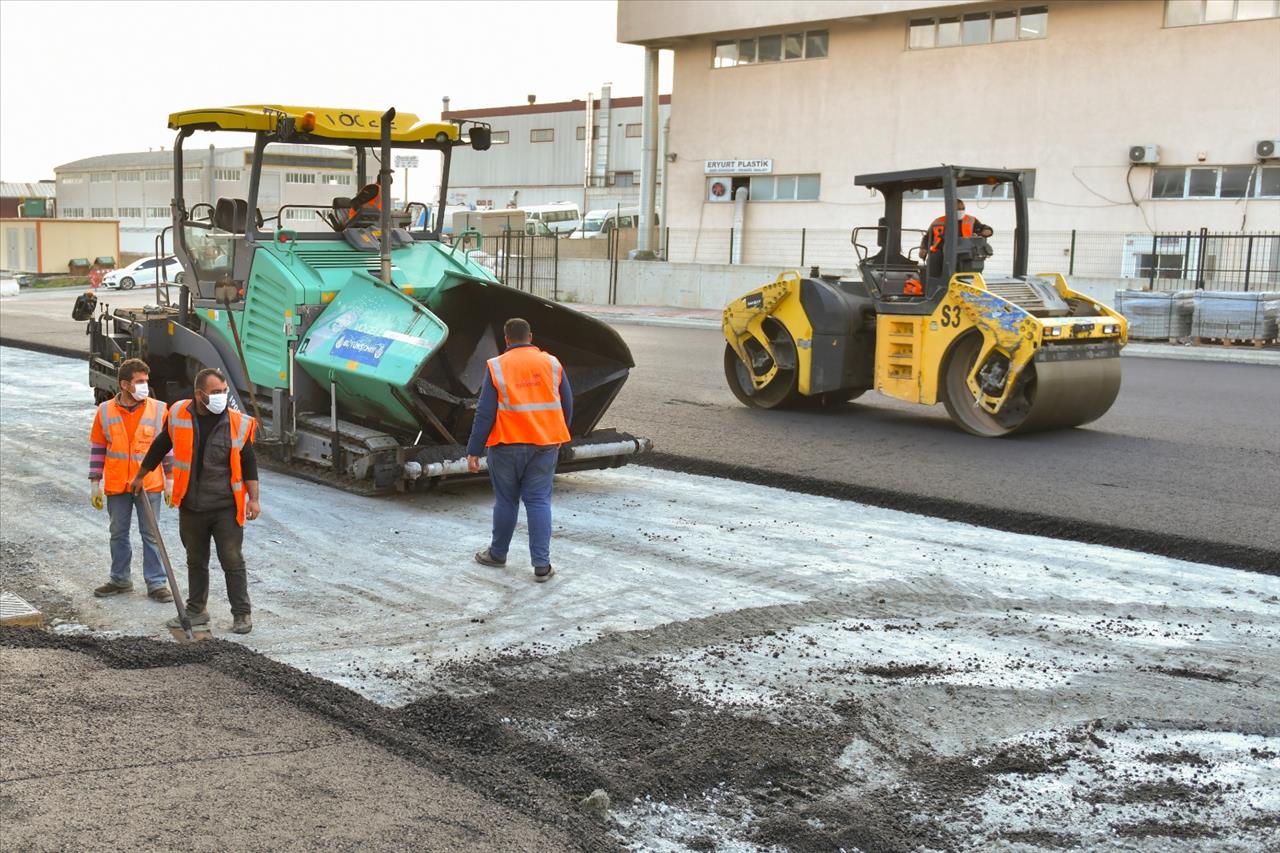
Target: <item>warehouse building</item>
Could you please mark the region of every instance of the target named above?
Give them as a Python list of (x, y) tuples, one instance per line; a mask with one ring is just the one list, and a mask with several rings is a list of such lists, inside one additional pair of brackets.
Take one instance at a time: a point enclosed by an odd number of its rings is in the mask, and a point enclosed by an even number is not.
[[(71, 162), (55, 168), (58, 216), (71, 219), (114, 219), (120, 222), (121, 251), (131, 254), (153, 253), (157, 236), (171, 221), (173, 152), (164, 150), (103, 155)], [(317, 207), (329, 207), (334, 197), (355, 194), (355, 156), (349, 151), (302, 145), (271, 145), (265, 153), (258, 208), (265, 218), (276, 216), (284, 206), (284, 227), (309, 228), (318, 217)], [(189, 210), (199, 204), (213, 204), (221, 197), (247, 199), (252, 151), (251, 147), (217, 148), (210, 146), (206, 151), (188, 150), (184, 157), (184, 197)], [(165, 241), (169, 251), (173, 242)]]
[[(848, 228), (875, 223), (879, 201), (852, 181), (857, 174), (951, 163), (1021, 169), (1030, 193), (1031, 228), (1065, 233), (1075, 229), (1133, 234), (1195, 231), (1280, 232), (1280, 4), (1272, 0), (1131, 0), (981, 3), (958, 0), (840, 0), (781, 3), (619, 0), (618, 41), (646, 47), (646, 72), (662, 49), (674, 56), (673, 109), (663, 173), (667, 187), (665, 224), (674, 229), (729, 229), (738, 187), (750, 190), (744, 218), (748, 229)], [(970, 211), (999, 230), (1012, 226), (1012, 207), (1002, 187), (992, 195), (984, 188), (968, 190)], [(907, 204), (907, 224), (923, 228), (940, 211), (940, 200), (923, 195)]]
[[(493, 147), (484, 153), (461, 148), (453, 153), (450, 176), (450, 203), (479, 208), (524, 207), (565, 201), (576, 203), (583, 210), (635, 206), (639, 203), (642, 141), (641, 97), (614, 98), (607, 83), (598, 98), (540, 104), (533, 101), (525, 105), (459, 110), (449, 109), (447, 98), (442, 120), (468, 119), (489, 122), (493, 128)], [(657, 118), (660, 129), (670, 114), (670, 96), (662, 95)], [(662, 151), (661, 129), (657, 143)]]

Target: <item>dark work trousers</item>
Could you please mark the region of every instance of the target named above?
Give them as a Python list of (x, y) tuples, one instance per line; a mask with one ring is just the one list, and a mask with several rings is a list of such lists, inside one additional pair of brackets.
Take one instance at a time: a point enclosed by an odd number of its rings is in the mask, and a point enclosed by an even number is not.
[(186, 606), (190, 613), (202, 613), (206, 609), (209, 587), (210, 539), (216, 548), (218, 559), (225, 576), (228, 599), (234, 616), (249, 615), (251, 611), (245, 562), (242, 553), (243, 529), (237, 522), (237, 509), (233, 507), (206, 512), (179, 508), (179, 530), (187, 557), (189, 592)]

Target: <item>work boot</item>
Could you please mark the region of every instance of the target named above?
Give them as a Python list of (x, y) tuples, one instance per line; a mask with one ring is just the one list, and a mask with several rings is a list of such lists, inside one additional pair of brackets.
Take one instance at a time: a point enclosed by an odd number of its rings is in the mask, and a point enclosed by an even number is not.
[(233, 618), (232, 632), (238, 634), (247, 634), (251, 632), (252, 628), (252, 620), (249, 614), (235, 615)]
[(110, 580), (106, 583), (94, 589), (94, 595), (97, 597), (108, 597), (116, 595), (132, 590), (133, 586), (131, 582), (126, 582), (122, 585)]
[(539, 567), (534, 567), (534, 577), (535, 581), (540, 583), (549, 580), (554, 574), (554, 568), (550, 565)]
[[(210, 621), (210, 617), (207, 611), (196, 613), (188, 611), (188, 617), (190, 622), (193, 627), (204, 625), (208, 625)], [(166, 627), (176, 629), (182, 629), (182, 625), (180, 619), (176, 616), (165, 623)]]
[(489, 548), (480, 551), (475, 554), (475, 559), (479, 564), (491, 567), (505, 567), (505, 560), (498, 560), (492, 556)]
[(170, 589), (166, 586), (161, 586), (148, 591), (148, 597), (154, 601), (167, 603), (173, 601), (173, 597)]

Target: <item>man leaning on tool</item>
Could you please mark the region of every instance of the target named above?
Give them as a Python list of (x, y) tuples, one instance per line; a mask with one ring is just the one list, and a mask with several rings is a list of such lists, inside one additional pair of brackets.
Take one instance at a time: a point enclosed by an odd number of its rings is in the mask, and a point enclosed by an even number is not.
[(167, 498), (172, 494), (172, 455), (163, 455), (164, 471), (155, 470), (139, 480), (142, 487), (137, 495), (131, 484), (154, 437), (162, 431), (167, 406), (149, 395), (149, 366), (140, 359), (128, 359), (119, 364), (117, 395), (98, 406), (91, 431), (90, 456), (91, 503), (98, 510), (105, 508), (109, 510), (111, 567), (108, 581), (94, 590), (97, 597), (113, 596), (131, 590), (131, 519), (136, 509), (143, 543), (143, 574), (150, 599), (162, 602), (172, 601), (154, 532), (143, 518), (142, 500), (149, 500), (154, 514), (158, 517), (162, 490)]
[[(143, 478), (171, 449), (174, 456), (173, 503), (179, 507), (179, 531), (187, 556), (189, 593), (186, 608), (192, 625), (206, 625), (211, 621), (206, 608), (209, 588), (210, 538), (215, 546), (224, 575), (233, 618), (232, 632), (245, 635), (252, 630), (251, 609), (243, 551), (243, 524), (260, 514), (258, 474), (253, 442), (257, 421), (244, 413), (228, 409), (228, 386), (220, 371), (208, 367), (196, 374), (193, 400), (178, 401), (170, 408), (166, 428), (155, 440), (142, 463), (142, 470), (132, 483), (135, 490), (142, 488)], [(181, 627), (177, 618), (169, 621), (168, 627)]]
[(529, 545), (536, 582), (546, 581), (554, 574), (550, 559), (552, 484), (560, 445), (570, 440), (568, 425), (572, 417), (572, 394), (565, 371), (556, 357), (533, 346), (529, 322), (513, 317), (504, 324), (506, 353), (488, 360), (487, 380), (483, 383), (467, 448), (468, 468), (473, 474), (479, 471), (480, 456), (486, 447), (489, 473), (495, 495), (491, 544), (475, 555), (476, 561), (486, 566), (504, 567), (522, 498), (525, 505), (529, 534)]

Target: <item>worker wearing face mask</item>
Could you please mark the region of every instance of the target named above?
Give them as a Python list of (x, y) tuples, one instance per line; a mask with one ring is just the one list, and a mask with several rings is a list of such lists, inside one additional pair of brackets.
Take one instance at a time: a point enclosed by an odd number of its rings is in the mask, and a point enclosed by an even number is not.
[(132, 517), (136, 509), (143, 545), (143, 573), (150, 599), (162, 602), (172, 601), (154, 532), (143, 519), (142, 500), (147, 500), (158, 517), (162, 491), (167, 500), (172, 492), (172, 455), (160, 454), (155, 461), (164, 463), (163, 473), (157, 469), (141, 479), (142, 489), (136, 495), (131, 485), (154, 438), (161, 433), (166, 412), (165, 404), (152, 398), (149, 391), (149, 366), (140, 359), (127, 359), (119, 364), (117, 394), (99, 405), (96, 411), (90, 437), (90, 458), (91, 504), (96, 509), (109, 511), (111, 568), (108, 581), (94, 590), (97, 597), (114, 596), (132, 590), (131, 572), (132, 550), (131, 537)]
[[(224, 573), (235, 633), (246, 634), (252, 630), (251, 611), (243, 549), (243, 523), (260, 515), (258, 474), (253, 443), (256, 427), (256, 419), (228, 407), (229, 388), (220, 371), (206, 367), (195, 378), (194, 399), (178, 401), (170, 408), (166, 427), (151, 446), (133, 483), (134, 490), (143, 490), (145, 475), (159, 464), (165, 453), (172, 449), (174, 457), (173, 503), (179, 508), (179, 529), (187, 557), (189, 595), (185, 606), (192, 625), (208, 625), (211, 619), (207, 609), (211, 539)], [(181, 627), (175, 618), (168, 627)]]

